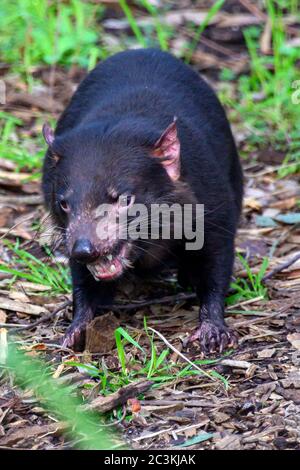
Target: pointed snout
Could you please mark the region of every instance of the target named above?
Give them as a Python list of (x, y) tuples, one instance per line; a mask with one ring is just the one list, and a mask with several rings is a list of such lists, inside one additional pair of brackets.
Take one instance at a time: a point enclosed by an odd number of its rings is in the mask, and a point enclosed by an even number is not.
[(93, 262), (98, 258), (99, 254), (91, 242), (87, 239), (82, 238), (84, 239), (80, 239), (76, 240), (72, 249), (71, 258), (79, 262), (87, 264)]

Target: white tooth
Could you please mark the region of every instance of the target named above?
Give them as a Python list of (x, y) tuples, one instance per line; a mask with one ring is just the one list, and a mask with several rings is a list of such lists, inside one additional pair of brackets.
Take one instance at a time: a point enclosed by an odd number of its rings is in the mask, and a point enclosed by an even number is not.
[(99, 280), (97, 276), (97, 271), (96, 267), (91, 265), (87, 265), (88, 268), (91, 273), (96, 281), (100, 281)]
[(114, 264), (113, 263), (110, 267), (110, 272), (114, 273), (116, 270), (116, 268)]
[(113, 258), (111, 254), (109, 254), (108, 256), (107, 254), (107, 259), (110, 261), (112, 261)]

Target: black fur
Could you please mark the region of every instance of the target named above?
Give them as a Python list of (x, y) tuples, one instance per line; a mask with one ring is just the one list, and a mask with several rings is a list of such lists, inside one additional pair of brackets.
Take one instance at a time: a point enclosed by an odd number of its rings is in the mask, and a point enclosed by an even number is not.
[[(198, 253), (177, 250), (180, 277), (193, 285), (199, 295), (200, 305), (200, 327), (193, 339), (198, 337), (204, 350), (223, 349), (229, 345), (234, 337), (227, 329), (223, 320), (224, 300), (231, 276), (234, 253), (234, 239), (242, 202), (242, 173), (237, 152), (228, 121), (223, 109), (211, 88), (190, 68), (169, 54), (153, 49), (140, 49), (117, 54), (97, 66), (82, 82), (57, 124), (54, 143), (46, 154), (43, 172), (43, 187), (46, 203), (52, 214), (57, 225), (68, 228), (69, 221), (68, 214), (63, 213), (59, 205), (60, 199), (68, 198), (69, 209), (72, 216), (86, 212), (86, 208), (110, 201), (108, 187), (114, 187), (118, 193), (134, 192), (137, 201), (147, 203), (195, 200), (205, 206), (205, 245)], [(116, 283), (95, 282), (85, 266), (71, 259), (74, 300), (74, 321), (67, 335), (66, 345), (82, 347), (85, 325), (95, 314), (98, 304), (110, 303)], [(181, 178), (177, 186), (169, 177), (160, 162), (152, 157), (151, 150), (162, 133), (173, 120), (174, 116), (178, 117), (177, 126), (181, 149)], [(90, 228), (88, 223), (76, 228), (78, 235), (89, 238)], [(166, 257), (170, 249), (158, 251), (158, 257)], [(143, 264), (140, 256), (134, 260), (136, 264)], [(55, 156), (60, 160), (56, 164)]]

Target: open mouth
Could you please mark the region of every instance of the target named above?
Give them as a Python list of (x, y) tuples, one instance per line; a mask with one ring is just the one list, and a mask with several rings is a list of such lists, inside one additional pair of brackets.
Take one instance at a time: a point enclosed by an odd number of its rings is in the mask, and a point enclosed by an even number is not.
[(120, 251), (116, 254), (109, 254), (100, 258), (98, 258), (96, 262), (87, 265), (87, 267), (95, 279), (98, 280), (102, 279), (109, 280), (114, 279), (120, 276), (126, 268), (130, 268), (131, 266), (129, 261), (127, 258), (128, 251), (126, 245), (123, 245)]

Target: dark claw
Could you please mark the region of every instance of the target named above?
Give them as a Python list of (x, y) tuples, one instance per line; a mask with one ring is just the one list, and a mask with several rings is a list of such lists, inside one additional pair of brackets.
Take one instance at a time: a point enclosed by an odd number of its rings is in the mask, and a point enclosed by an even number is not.
[(216, 352), (217, 347), (217, 343), (216, 338), (212, 337), (211, 336), (210, 341), (208, 347), (208, 352)]
[(229, 345), (228, 340), (229, 339), (227, 333), (223, 333), (221, 334), (220, 349), (219, 347), (220, 353), (221, 353), (228, 348)]
[(62, 346), (67, 348), (72, 349), (77, 352), (83, 351), (84, 349), (85, 344), (86, 322), (74, 322), (68, 329), (64, 337), (62, 344)]
[(213, 353), (217, 352), (221, 353), (230, 347), (237, 347), (238, 341), (236, 333), (232, 331), (224, 324), (219, 324), (208, 320), (205, 320), (201, 322), (200, 326), (187, 340), (186, 344), (199, 340), (202, 351), (206, 353)]
[(228, 347), (236, 348), (238, 345), (238, 337), (236, 333), (230, 330), (228, 331), (230, 332), (229, 339), (229, 343)]

